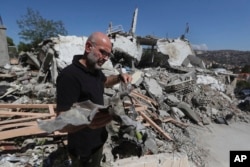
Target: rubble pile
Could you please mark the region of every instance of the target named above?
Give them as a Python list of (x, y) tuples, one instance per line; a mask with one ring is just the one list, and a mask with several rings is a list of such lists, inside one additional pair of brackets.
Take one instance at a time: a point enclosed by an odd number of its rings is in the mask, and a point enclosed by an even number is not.
[[(134, 156), (141, 157), (152, 154), (171, 153), (169, 154), (181, 153), (186, 154), (190, 163), (194, 166), (206, 166), (209, 152), (196, 143), (196, 129), (210, 130), (205, 126), (212, 123), (223, 124), (227, 125), (234, 121), (250, 122), (248, 113), (239, 109), (237, 106), (242, 102), (235, 97), (234, 92), (237, 80), (237, 75), (227, 72), (216, 72), (198, 67), (190, 67), (172, 66), (167, 68), (158, 67), (144, 68), (137, 68), (123, 67), (123, 71), (130, 73), (133, 78), (129, 92), (127, 92), (126, 97), (119, 96), (119, 103), (117, 110), (122, 107), (124, 111), (123, 115), (130, 116), (125, 129), (121, 129), (122, 125), (113, 120), (107, 127), (111, 136), (105, 146), (105, 160), (102, 165), (111, 166), (116, 160)], [(5, 107), (0, 108), (1, 121), (0, 128), (0, 136), (12, 129), (18, 128), (16, 126), (8, 126), (13, 122), (7, 122), (12, 120), (25, 118), (24, 114), (20, 116), (14, 115), (10, 116), (6, 116), (7, 111), (11, 113), (14, 112), (33, 113), (43, 113), (46, 111), (36, 108), (35, 109), (25, 108), (30, 104), (51, 104), (55, 103), (56, 92), (55, 88), (56, 78), (61, 69), (71, 62), (64, 62), (55, 46), (54, 41), (46, 41), (42, 45), (40, 50), (32, 52), (20, 53), (19, 65), (12, 65), (0, 69), (0, 100), (1, 104), (27, 104), (22, 109), (18, 108), (10, 110)], [(21, 134), (18, 136), (6, 138), (2, 137), (2, 141), (0, 141), (0, 165), (10, 166), (14, 164), (17, 166), (52, 166), (52, 164), (59, 166), (67, 165), (70, 161), (67, 156), (65, 149), (66, 134), (47, 133), (31, 134)], [(114, 97), (121, 92), (121, 86), (117, 85), (112, 88), (105, 88), (105, 105), (118, 104)], [(110, 61), (103, 69), (106, 75), (119, 73), (115, 66)], [(51, 106), (49, 106), (50, 114), (41, 118), (45, 120), (53, 119), (55, 115), (51, 111)], [(29, 119), (23, 127), (30, 125), (32, 120), (33, 126), (38, 118), (34, 117)], [(138, 130), (134, 133), (130, 133), (135, 129), (126, 129), (131, 126)], [(126, 118), (121, 118), (124, 124)], [(140, 123), (140, 129), (138, 125), (136, 122)]]

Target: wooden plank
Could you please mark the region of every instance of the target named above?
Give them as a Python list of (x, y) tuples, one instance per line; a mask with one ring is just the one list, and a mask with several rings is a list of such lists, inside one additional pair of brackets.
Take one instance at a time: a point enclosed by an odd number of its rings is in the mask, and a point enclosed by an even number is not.
[(10, 112), (6, 111), (2, 111), (1, 110), (0, 115), (13, 116), (46, 116), (44, 117), (49, 116), (51, 116), (55, 114), (47, 113), (41, 113), (27, 112), (16, 112), (8, 111)]
[[(147, 110), (147, 106), (137, 106), (139, 107), (135, 107), (135, 111), (139, 112), (137, 111), (143, 111)], [(128, 109), (131, 107), (129, 106), (123, 108)]]
[(51, 105), (55, 108), (56, 108), (56, 104), (0, 104), (0, 108), (49, 108), (49, 105)]
[(149, 103), (149, 104), (153, 104), (154, 106), (158, 106), (158, 103), (154, 100), (151, 98), (149, 98), (149, 97), (137, 92), (133, 91), (130, 93), (132, 96), (135, 96)]
[(53, 104), (48, 104), (48, 106), (50, 114), (53, 114), (51, 115), (55, 114), (54, 107), (55, 109), (55, 105)]
[[(123, 104), (125, 107), (128, 106), (134, 105), (132, 106), (136, 107), (140, 107), (143, 105), (137, 102), (139, 101), (137, 99), (133, 99), (133, 103), (130, 101), (124, 101)], [(136, 103), (135, 104), (135, 102), (136, 102)]]
[(160, 128), (162, 127), (160, 127), (151, 119), (143, 112), (141, 111), (138, 112), (149, 124), (163, 136), (167, 139), (169, 140), (173, 140), (168, 133), (167, 133)]
[[(155, 123), (151, 118), (146, 115), (143, 111), (147, 110), (147, 106), (141, 105), (139, 108), (138, 104), (139, 105), (137, 102), (137, 107), (135, 107), (135, 111), (137, 111), (142, 117), (144, 119), (149, 123), (151, 127), (152, 127), (157, 131), (163, 136), (167, 139), (172, 141), (173, 140), (170, 136), (169, 134), (162, 130), (162, 128)], [(129, 108), (129, 106), (128, 106), (124, 108)]]
[(13, 124), (1, 125), (0, 127), (0, 131), (1, 131), (12, 128), (17, 128), (30, 126), (35, 125), (37, 125), (37, 122), (35, 121), (29, 121), (31, 122), (17, 123)]
[(46, 116), (40, 115), (36, 116), (33, 116), (24, 118), (20, 118), (8, 120), (0, 121), (0, 125), (13, 123), (27, 121), (31, 121), (37, 119), (39, 119), (49, 117), (54, 115), (48, 115)]
[(17, 137), (21, 136), (25, 136), (39, 134), (46, 134), (46, 132), (42, 130), (37, 126), (39, 125), (35, 125), (33, 126), (27, 127), (14, 129), (12, 130), (4, 131), (0, 132), (0, 140), (1, 140)]
[(0, 117), (4, 117), (9, 116), (9, 117), (14, 116), (27, 116), (24, 118), (18, 118), (9, 120), (5, 120), (0, 122), (0, 125), (6, 124), (15, 123), (23, 121), (31, 121), (35, 119), (40, 119), (47, 118), (55, 116), (54, 111), (55, 104), (0, 104), (0, 108), (36, 108), (49, 108), (49, 112), (51, 113), (43, 113), (25, 112), (15, 112), (1, 111), (0, 113)]
[[(4, 108), (0, 111), (0, 117), (12, 117), (16, 116), (23, 117), (23, 118), (10, 119), (8, 120), (0, 121), (0, 140), (2, 140), (16, 137), (32, 135), (42, 135), (40, 134), (49, 135), (65, 135), (68, 133), (53, 132), (55, 133), (49, 134), (39, 128), (37, 122), (34, 120), (39, 119), (47, 119), (45, 118), (51, 119), (55, 117), (56, 115), (54, 109), (55, 107), (56, 109), (56, 104), (0, 104), (0, 108)], [(48, 109), (49, 111), (48, 113), (44, 113), (24, 112), (15, 112), (5, 110), (7, 109), (11, 109), (14, 108), (33, 108)]]

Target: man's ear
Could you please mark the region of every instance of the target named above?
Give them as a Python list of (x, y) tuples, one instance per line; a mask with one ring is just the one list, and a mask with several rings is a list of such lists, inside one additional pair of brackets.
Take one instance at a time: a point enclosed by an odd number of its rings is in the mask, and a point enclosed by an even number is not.
[(90, 52), (92, 47), (92, 44), (90, 42), (86, 42), (85, 46), (85, 50), (88, 52)]

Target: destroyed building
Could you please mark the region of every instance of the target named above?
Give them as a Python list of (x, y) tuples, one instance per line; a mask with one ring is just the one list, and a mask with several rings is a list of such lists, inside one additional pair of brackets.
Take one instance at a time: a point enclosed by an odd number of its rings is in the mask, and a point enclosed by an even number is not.
[(6, 32), (6, 28), (3, 24), (3, 22), (1, 16), (0, 17), (0, 59), (1, 59), (0, 63), (0, 67), (2, 67), (6, 65), (7, 64), (9, 64), (9, 59), (8, 50), (7, 41)]
[[(1, 117), (0, 126), (0, 165), (39, 166), (53, 166), (66, 165), (70, 162), (64, 150), (67, 143), (66, 135), (57, 131), (62, 127), (57, 124), (64, 126), (70, 123), (78, 123), (84, 120), (89, 123), (85, 118), (93, 115), (97, 112), (96, 108), (107, 109), (107, 106), (112, 106), (110, 112), (118, 117), (119, 121), (114, 121), (107, 127), (110, 134), (110, 138), (105, 146), (103, 166), (168, 166), (206, 166), (209, 152), (197, 143), (196, 132), (197, 128), (206, 131), (209, 124), (229, 124), (237, 121), (246, 122), (250, 121), (248, 113), (238, 108), (242, 101), (237, 99), (234, 91), (237, 80), (237, 75), (229, 71), (216, 71), (205, 68), (204, 62), (195, 55), (188, 40), (184, 38), (166, 39), (151, 37), (139, 37), (135, 35), (135, 16), (130, 33), (125, 33), (118, 27), (115, 31), (111, 24), (108, 31), (113, 43), (113, 52), (117, 60), (113, 62), (108, 60), (103, 67), (103, 71), (106, 75), (117, 74), (120, 70), (132, 74), (133, 80), (130, 86), (124, 88), (122, 84), (105, 89), (105, 106), (97, 106), (86, 102), (75, 105), (69, 113), (80, 115), (69, 120), (67, 114), (59, 120), (55, 118), (55, 87), (57, 74), (72, 61), (72, 57), (76, 54), (82, 54), (87, 37), (67, 36), (60, 36), (45, 40), (40, 45), (34, 52), (24, 52), (19, 54), (19, 64), (12, 65), (8, 68), (1, 68), (0, 75), (0, 113)], [(143, 68), (137, 67), (135, 62), (142, 60), (143, 53), (142, 45), (150, 45), (167, 58), (169, 64), (167, 68), (158, 66)], [(87, 115), (81, 114), (82, 110), (86, 111)], [(136, 10), (134, 16), (138, 15)]]

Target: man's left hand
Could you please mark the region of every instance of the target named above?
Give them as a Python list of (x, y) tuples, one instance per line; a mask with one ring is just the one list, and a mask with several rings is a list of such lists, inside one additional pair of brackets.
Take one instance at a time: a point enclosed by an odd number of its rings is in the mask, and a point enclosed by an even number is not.
[(122, 73), (121, 75), (120, 73), (120, 78), (125, 84), (126, 82), (126, 84), (131, 82), (132, 80), (132, 76), (126, 73)]

